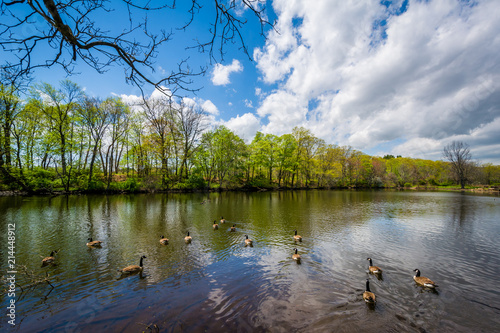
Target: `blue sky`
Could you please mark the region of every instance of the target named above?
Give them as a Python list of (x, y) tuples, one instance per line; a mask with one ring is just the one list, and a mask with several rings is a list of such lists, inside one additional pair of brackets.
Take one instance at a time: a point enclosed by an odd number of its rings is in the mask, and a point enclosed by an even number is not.
[[(189, 55), (191, 67), (208, 66), (207, 75), (195, 78), (193, 88), (204, 87), (196, 95), (186, 92), (186, 96), (192, 98), (211, 113), (214, 125), (224, 124), (248, 141), (258, 131), (279, 135), (290, 132), (296, 126), (304, 126), (329, 143), (348, 145), (371, 155), (389, 154), (428, 159), (442, 159), (442, 148), (455, 139), (469, 143), (474, 158), (483, 163), (500, 164), (500, 22), (500, 7), (495, 0), (462, 1), (458, 0), (418, 1), (337, 1), (276, 0), (267, 2), (269, 18), (277, 18), (276, 30), (265, 29), (266, 38), (261, 37), (259, 25), (248, 11), (240, 13), (250, 21), (243, 31), (253, 62), (234, 44), (226, 45), (224, 59), (217, 64), (209, 62), (208, 55), (185, 49), (196, 38), (206, 37), (211, 12), (209, 0), (196, 21), (185, 32), (175, 31), (174, 39), (163, 47), (156, 61), (157, 77), (162, 70), (168, 70)], [(101, 76), (85, 66), (79, 66), (80, 74), (69, 78), (85, 88), (88, 94), (102, 96), (119, 95), (126, 99), (141, 94), (136, 87), (125, 84), (123, 69), (116, 67)], [(158, 16), (153, 12), (149, 17), (150, 26), (155, 29), (176, 27), (186, 19), (181, 9)], [(55, 84), (64, 77), (62, 70), (54, 69), (37, 71), (35, 79)], [(113, 29), (127, 23), (129, 19), (116, 12), (98, 20)]]

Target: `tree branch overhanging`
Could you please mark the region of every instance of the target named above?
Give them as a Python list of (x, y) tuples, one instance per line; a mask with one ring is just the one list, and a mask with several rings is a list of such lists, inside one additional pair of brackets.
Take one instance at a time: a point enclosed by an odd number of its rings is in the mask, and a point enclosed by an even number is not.
[[(163, 31), (153, 31), (148, 25), (147, 17), (137, 20), (137, 13), (157, 12), (162, 15), (171, 14), (182, 9), (177, 8), (175, 0), (164, 2), (159, 5), (131, 0), (124, 0), (120, 3), (100, 0), (71, 0), (67, 2), (51, 0), (19, 0), (4, 2), (0, 5), (0, 45), (4, 51), (10, 52), (17, 61), (5, 62), (1, 67), (16, 78), (25, 76), (38, 68), (45, 67), (60, 66), (69, 74), (74, 74), (76, 62), (80, 59), (99, 73), (105, 73), (112, 65), (118, 65), (124, 68), (126, 81), (141, 88), (145, 85), (153, 86), (163, 92), (162, 86), (167, 86), (169, 91), (174, 93), (178, 90), (191, 91), (198, 90), (191, 87), (193, 76), (204, 74), (207, 68), (202, 67), (195, 72), (187, 65), (188, 59), (180, 60), (177, 68), (161, 78), (154, 78), (156, 60), (162, 46), (173, 39), (174, 35)], [(261, 35), (265, 26), (274, 26), (266, 20), (262, 0), (244, 0), (240, 2), (235, 0), (214, 0), (215, 18), (212, 22), (208, 41), (197, 41), (195, 48), (202, 52), (208, 49), (211, 62), (219, 59), (214, 55), (217, 48), (222, 61), (227, 43), (238, 43), (245, 54), (251, 59), (241, 31), (247, 21), (240, 16), (243, 9), (249, 9), (257, 18), (261, 26)], [(103, 30), (97, 19), (97, 15), (117, 9), (121, 4), (128, 12), (129, 26), (118, 33)], [(180, 27), (172, 27), (172, 31), (185, 30), (194, 22), (202, 6), (199, 0), (192, 0), (187, 10), (189, 17), (188, 21)], [(48, 47), (54, 51), (42, 61), (37, 52)]]

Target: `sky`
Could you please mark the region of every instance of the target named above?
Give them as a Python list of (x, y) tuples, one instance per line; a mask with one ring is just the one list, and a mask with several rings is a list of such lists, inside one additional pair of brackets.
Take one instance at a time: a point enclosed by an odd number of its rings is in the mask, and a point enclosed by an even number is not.
[[(473, 158), (481, 163), (500, 164), (500, 6), (497, 0), (382, 1), (274, 0), (267, 2), (267, 15), (270, 20), (276, 19), (275, 29), (266, 28), (262, 37), (259, 24), (249, 11), (241, 10), (237, 13), (250, 22), (243, 28), (243, 35), (252, 60), (236, 44), (226, 44), (224, 57), (211, 61), (207, 54), (186, 47), (194, 44), (194, 38), (205, 39), (211, 15), (208, 4), (189, 28), (184, 31), (172, 30), (175, 38), (162, 48), (156, 60), (154, 78), (175, 67), (186, 56), (194, 69), (207, 66), (206, 75), (194, 78), (193, 88), (200, 90), (195, 93), (185, 92), (186, 96), (206, 110), (215, 125), (225, 125), (249, 143), (257, 131), (279, 135), (290, 133), (295, 126), (303, 126), (328, 143), (350, 146), (372, 156), (396, 155), (442, 161), (443, 147), (456, 139), (469, 144)], [(98, 74), (93, 70), (78, 64), (79, 74), (69, 78), (83, 87), (88, 94), (102, 97), (117, 96), (131, 100), (140, 94), (139, 88), (125, 84), (123, 69), (116, 67), (103, 74)], [(170, 29), (186, 18), (171, 11), (168, 19), (149, 14), (150, 27)], [(37, 72), (36, 80), (57, 84), (65, 75), (56, 68)], [(119, 26), (125, 20), (119, 15), (107, 15), (102, 25)], [(146, 92), (153, 93), (152, 88), (144, 87)]]

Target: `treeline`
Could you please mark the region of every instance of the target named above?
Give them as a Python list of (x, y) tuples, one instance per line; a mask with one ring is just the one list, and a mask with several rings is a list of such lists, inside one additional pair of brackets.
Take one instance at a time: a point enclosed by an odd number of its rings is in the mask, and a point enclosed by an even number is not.
[[(209, 115), (193, 103), (164, 96), (127, 104), (116, 96), (102, 100), (87, 96), (77, 84), (66, 80), (58, 88), (45, 83), (32, 85), (30, 97), (22, 100), (15, 87), (0, 85), (0, 190), (22, 190), (31, 192), (74, 191), (139, 191), (226, 188), (259, 188), (282, 187), (292, 188), (365, 187), (387, 187), (425, 185), (431, 186), (456, 184), (457, 180), (448, 162), (389, 156), (377, 157), (367, 155), (350, 147), (328, 144), (305, 128), (294, 128), (292, 133), (279, 136), (258, 132), (251, 143), (247, 144), (231, 130), (223, 126), (210, 128)], [(500, 183), (500, 166), (485, 164), (475, 166), (475, 171), (469, 182), (489, 185)]]

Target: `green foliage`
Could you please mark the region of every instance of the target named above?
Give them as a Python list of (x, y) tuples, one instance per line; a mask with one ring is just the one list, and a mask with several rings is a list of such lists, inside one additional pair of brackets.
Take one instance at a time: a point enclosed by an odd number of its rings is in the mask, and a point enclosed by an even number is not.
[(137, 192), (140, 188), (140, 184), (137, 179), (138, 178), (133, 177), (131, 178), (127, 178), (127, 180), (125, 182), (121, 183), (121, 189), (130, 192)]
[[(30, 99), (23, 101), (15, 91), (2, 87), (0, 96), (0, 146), (2, 177), (1, 189), (20, 189), (24, 187), (38, 191), (80, 190), (99, 191), (125, 191), (129, 192), (165, 190), (224, 189), (247, 186), (259, 188), (288, 187), (385, 187), (421, 185), (457, 187), (456, 178), (449, 162), (424, 160), (391, 155), (380, 157), (369, 156), (351, 147), (328, 144), (316, 137), (311, 130), (301, 127), (294, 128), (291, 133), (279, 136), (257, 132), (250, 145), (227, 127), (219, 126), (207, 131), (201, 126), (202, 115), (195, 110), (177, 110), (168, 104), (152, 113), (144, 108), (139, 112), (132, 112), (120, 98), (97, 99), (83, 96), (82, 89), (70, 81), (62, 81), (58, 88), (44, 83), (35, 85)], [(474, 166), (473, 184), (500, 184), (500, 166), (485, 164)]]
[(197, 174), (191, 174), (188, 179), (187, 182), (188, 185), (193, 189), (201, 189), (205, 187), (206, 186), (206, 182), (202, 176)]
[(248, 182), (247, 181), (247, 185), (250, 187), (265, 188), (271, 188), (273, 187), (268, 178), (266, 177), (260, 176), (258, 177), (257, 177)]
[(56, 176), (55, 172), (50, 170), (46, 170), (38, 167), (33, 170), (26, 172), (26, 177), (29, 187), (36, 191), (41, 190), (51, 190), (61, 186), (60, 181), (56, 181), (57, 176)]

